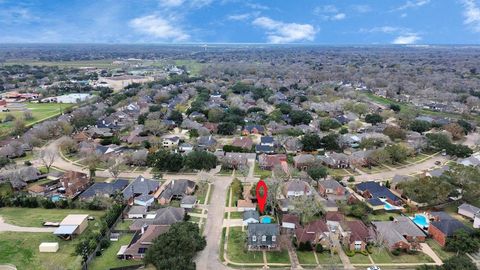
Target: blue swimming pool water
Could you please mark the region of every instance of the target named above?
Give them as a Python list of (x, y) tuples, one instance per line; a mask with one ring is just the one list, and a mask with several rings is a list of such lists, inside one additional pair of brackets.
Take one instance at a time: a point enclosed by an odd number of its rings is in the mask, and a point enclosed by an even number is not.
[(387, 210), (393, 210), (398, 209), (394, 206), (393, 206), (387, 202), (384, 202), (384, 209)]
[(272, 218), (268, 216), (263, 216), (265, 217), (261, 217), (261, 223), (270, 223), (272, 222)]
[(416, 214), (412, 219), (412, 221), (418, 225), (419, 227), (424, 228), (428, 227), (429, 223), (429, 221), (425, 215), (420, 214)]
[(61, 197), (60, 195), (52, 195), (51, 198), (52, 203), (53, 202), (57, 202), (60, 201)]

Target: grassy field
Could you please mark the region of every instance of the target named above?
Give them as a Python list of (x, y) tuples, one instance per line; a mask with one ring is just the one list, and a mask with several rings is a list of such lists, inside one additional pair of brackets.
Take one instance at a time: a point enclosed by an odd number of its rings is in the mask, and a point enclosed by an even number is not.
[(287, 250), (283, 250), (281, 251), (270, 251), (266, 252), (267, 262), (270, 263), (282, 263), (289, 264), (290, 262), (290, 260), (289, 255)]
[(247, 251), (245, 246), (246, 240), (246, 233), (242, 232), (240, 227), (231, 227), (230, 229), (229, 236), (227, 244), (227, 253), (228, 259), (234, 262), (239, 263), (263, 263), (263, 257), (262, 252), (251, 251)]
[(116, 225), (115, 230), (129, 230), (129, 227), (132, 223), (133, 225), (134, 220), (133, 220), (127, 219), (129, 220), (124, 220), (122, 223), (121, 221)]
[(63, 220), (68, 214), (87, 214), (93, 216), (97, 219), (105, 213), (102, 211), (93, 211), (78, 209), (54, 209), (32, 208), (23, 208), (8, 207), (4, 208), (0, 208), (0, 216), (2, 216), (7, 223), (20, 226), (31, 227), (42, 227), (43, 222), (47, 221), (54, 222), (59, 222)]
[[(74, 106), (73, 104), (68, 104), (46, 103), (25, 103), (25, 109), (31, 112), (33, 118), (25, 121), (25, 125), (29, 126), (47, 119), (60, 115), (62, 111), (63, 111)], [(24, 119), (24, 111), (18, 110), (19, 111), (0, 112), (0, 120), (3, 120), (9, 114), (13, 115), (17, 119)], [(10, 132), (13, 126), (14, 121), (3, 123), (3, 121), (0, 125), (0, 135), (4, 135)]]
[[(66, 267), (60, 269), (65, 269), (74, 270), (81, 269), (81, 257), (73, 255), (76, 242), (76, 240), (70, 241), (64, 241), (55, 236), (51, 233), (20, 233), (10, 232), (8, 233), (0, 233), (0, 263), (9, 263), (15, 265), (19, 269), (40, 270), (59, 269), (58, 266)], [(38, 251), (38, 247), (41, 242), (58, 242), (60, 246), (58, 253), (41, 253)]]
[(119, 267), (133, 265), (141, 264), (141, 261), (129, 260), (121, 260), (116, 257), (116, 255), (122, 245), (128, 245), (131, 241), (133, 237), (133, 234), (122, 234), (119, 239), (119, 240), (115, 242), (111, 242), (111, 245), (105, 250), (103, 252), (101, 256), (97, 257), (90, 263), (89, 268), (91, 270), (103, 270), (115, 267)]
[(300, 264), (317, 264), (315, 257), (312, 251), (297, 251), (297, 255)]

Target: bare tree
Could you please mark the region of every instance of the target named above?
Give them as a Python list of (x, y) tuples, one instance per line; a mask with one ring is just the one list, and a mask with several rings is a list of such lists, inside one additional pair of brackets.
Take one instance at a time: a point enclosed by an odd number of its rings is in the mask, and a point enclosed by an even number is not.
[(144, 125), (146, 130), (150, 131), (154, 136), (158, 136), (163, 133), (167, 131), (167, 127), (159, 120), (146, 120)]
[(108, 170), (114, 179), (117, 179), (119, 175), (121, 172), (121, 167), (124, 163), (123, 159), (121, 158), (117, 158), (113, 157), (108, 159)]
[(57, 152), (51, 149), (45, 149), (40, 152), (40, 160), (47, 170), (47, 172), (50, 172), (50, 169), (54, 162), (57, 157)]

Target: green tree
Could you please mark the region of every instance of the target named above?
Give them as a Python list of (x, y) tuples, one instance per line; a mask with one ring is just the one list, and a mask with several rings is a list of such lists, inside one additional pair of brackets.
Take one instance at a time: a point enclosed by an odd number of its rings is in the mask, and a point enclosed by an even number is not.
[(294, 110), (290, 112), (289, 117), (290, 115), (291, 124), (294, 125), (304, 124), (307, 125), (310, 123), (313, 118), (312, 117), (309, 112), (297, 110)]
[(332, 133), (330, 133), (322, 138), (321, 141), (321, 145), (326, 149), (324, 150), (332, 151), (336, 151), (340, 150), (340, 147), (338, 143), (338, 134)]
[(306, 134), (302, 137), (301, 142), (303, 146), (303, 150), (306, 151), (314, 151), (321, 147), (321, 139), (317, 134), (313, 133), (310, 133)]
[(383, 134), (387, 135), (391, 140), (394, 140), (399, 139), (404, 140), (406, 137), (406, 132), (402, 128), (395, 126), (388, 126), (383, 130)]
[(147, 166), (154, 167), (161, 171), (165, 171), (178, 172), (183, 168), (184, 160), (182, 155), (178, 153), (172, 153), (168, 151), (162, 149), (154, 153), (149, 153), (147, 157)]
[(395, 145), (390, 145), (385, 147), (385, 152), (386, 150), (389, 154), (393, 163), (400, 163), (404, 161), (410, 156), (413, 154), (413, 150), (402, 144), (393, 144)]
[(170, 114), (168, 118), (168, 119), (173, 121), (175, 122), (177, 126), (179, 126), (181, 125), (183, 121), (183, 117), (182, 113), (176, 110), (172, 110)]
[(224, 114), (223, 110), (217, 109), (218, 108), (213, 108), (208, 111), (208, 120), (211, 122), (217, 123), (223, 120)]
[(401, 109), (400, 105), (391, 103), (389, 107), (390, 107), (390, 109), (396, 112), (399, 112)]
[(474, 253), (478, 251), (480, 247), (480, 243), (478, 239), (472, 236), (464, 230), (460, 229), (454, 233), (453, 237), (447, 239), (446, 246), (445, 248), (447, 251), (456, 252), (457, 254)]
[(180, 222), (172, 225), (166, 233), (162, 234), (154, 241), (152, 246), (148, 250), (144, 261), (147, 264), (153, 264), (157, 270), (195, 270), (196, 266), (193, 260), (197, 252), (203, 250), (206, 245), (206, 240), (200, 233), (199, 228), (196, 224), (189, 222)]
[(421, 120), (415, 120), (410, 124), (410, 128), (413, 132), (414, 131), (421, 133), (425, 132), (431, 129), (431, 125), (429, 122)]
[(335, 129), (340, 127), (341, 126), (340, 122), (339, 122), (335, 119), (329, 118), (325, 118), (320, 121), (319, 126), (320, 130), (324, 131), (328, 131), (331, 129)]
[(328, 175), (328, 171), (326, 167), (322, 166), (316, 166), (318, 167), (313, 167), (308, 169), (307, 172), (308, 175), (317, 182), (317, 187), (318, 185), (318, 181), (322, 178), (326, 178)]
[(204, 151), (191, 151), (186, 157), (185, 162), (185, 166), (191, 169), (200, 170), (209, 170), (215, 168), (217, 165), (217, 157), (214, 155), (208, 152)]
[(220, 123), (218, 126), (218, 134), (225, 135), (233, 135), (234, 131), (235, 133), (236, 126), (234, 123), (228, 122), (223, 122), (225, 123)]
[(441, 267), (440, 269), (443, 270), (477, 270), (477, 269), (476, 265), (472, 262), (470, 258), (465, 255), (460, 255), (462, 256), (455, 256), (451, 257), (448, 259), (443, 261), (444, 263)]
[(365, 121), (370, 124), (375, 125), (379, 123), (383, 122), (383, 118), (378, 114), (374, 113), (375, 114), (367, 114), (365, 117)]
[(454, 189), (454, 187), (446, 181), (440, 178), (434, 177), (422, 177), (413, 180), (400, 183), (397, 186), (407, 197), (418, 203), (425, 203), (429, 205), (434, 205), (445, 202), (450, 194)]

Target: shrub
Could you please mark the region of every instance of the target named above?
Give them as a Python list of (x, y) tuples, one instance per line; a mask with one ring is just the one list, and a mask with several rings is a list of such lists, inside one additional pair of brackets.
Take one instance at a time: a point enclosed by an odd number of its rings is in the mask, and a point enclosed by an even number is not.
[(324, 250), (323, 246), (321, 244), (317, 244), (315, 248), (315, 251), (318, 253), (322, 253)]
[(370, 254), (365, 250), (358, 252), (362, 254), (365, 256), (368, 256)]
[(391, 255), (398, 256), (401, 254), (401, 251), (398, 249), (393, 250), (391, 253), (393, 254)]
[(350, 176), (347, 181), (350, 182), (355, 182), (355, 180), (354, 176)]
[(369, 244), (368, 244), (366, 248), (367, 252), (370, 254), (374, 253), (373, 252), (373, 246)]
[(393, 216), (389, 216), (389, 220), (392, 221), (394, 220), (394, 217)]
[(345, 252), (348, 257), (353, 257), (355, 255), (355, 251), (351, 250), (346, 250)]

